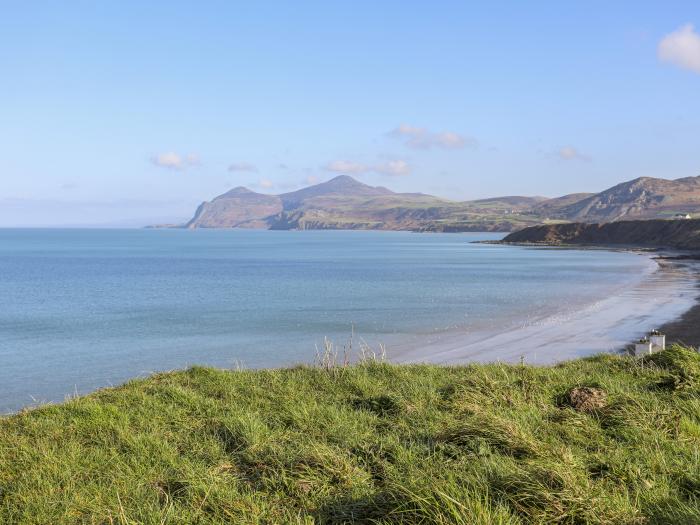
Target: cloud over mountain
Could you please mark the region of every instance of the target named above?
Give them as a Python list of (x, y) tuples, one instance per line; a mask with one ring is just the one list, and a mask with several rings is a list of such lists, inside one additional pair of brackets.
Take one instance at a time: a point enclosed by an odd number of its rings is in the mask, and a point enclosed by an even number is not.
[(233, 163), (229, 165), (228, 170), (230, 172), (251, 172), (253, 173), (258, 172), (258, 168), (254, 165), (249, 163), (243, 162), (236, 162), (238, 163)]
[(384, 163), (378, 165), (374, 167), (374, 171), (381, 174), (392, 176), (404, 176), (410, 174), (411, 169), (409, 164), (403, 160), (391, 160)]
[(200, 162), (198, 156), (193, 154), (182, 155), (174, 152), (166, 152), (164, 153), (157, 154), (151, 157), (151, 162), (156, 166), (169, 169), (178, 170), (186, 169), (186, 168), (198, 165)]
[(410, 174), (411, 168), (407, 161), (399, 159), (395, 159), (372, 165), (365, 164), (346, 160), (337, 160), (327, 163), (324, 169), (335, 173), (360, 175), (370, 173), (376, 173), (391, 176), (402, 176)]
[(408, 147), (414, 149), (429, 149), (433, 148), (452, 149), (461, 149), (467, 147), (476, 147), (477, 141), (472, 137), (466, 137), (457, 133), (449, 131), (439, 132), (432, 132), (424, 128), (413, 126), (406, 124), (401, 124), (396, 128), (389, 132), (388, 136), (402, 141)]
[(271, 181), (267, 179), (260, 179), (257, 184), (256, 186), (263, 189), (270, 189), (274, 187), (274, 183)]
[(569, 145), (561, 148), (557, 151), (557, 155), (559, 159), (567, 161), (590, 161), (591, 157), (574, 147)]
[(334, 160), (325, 165), (325, 170), (333, 172), (347, 174), (361, 174), (370, 171), (369, 167), (361, 163), (354, 162), (345, 160)]

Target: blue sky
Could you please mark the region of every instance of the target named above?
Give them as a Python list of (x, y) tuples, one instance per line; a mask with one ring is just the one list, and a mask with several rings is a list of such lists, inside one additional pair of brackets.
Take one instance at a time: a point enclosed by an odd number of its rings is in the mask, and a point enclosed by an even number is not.
[(261, 192), (279, 193), (343, 173), (400, 191), (421, 191), (459, 200), (515, 194), (555, 196), (576, 191), (598, 191), (622, 181), (641, 176), (673, 178), (700, 175), (700, 1), (631, 2), (240, 2), (24, 2), (4, 4), (0, 25), (0, 226), (85, 224), (130, 225), (187, 218), (196, 204), (241, 183)]

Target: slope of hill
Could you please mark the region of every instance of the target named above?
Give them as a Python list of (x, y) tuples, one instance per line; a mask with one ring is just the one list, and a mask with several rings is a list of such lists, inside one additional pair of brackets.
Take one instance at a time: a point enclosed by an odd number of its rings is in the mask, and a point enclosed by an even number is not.
[(334, 523), (503, 525), (530, 524), (700, 524), (700, 415), (700, 353), (675, 347), (642, 359), (605, 355), (548, 367), (499, 364), (442, 367), (434, 365), (395, 366), (369, 360), (354, 366), (295, 367), (290, 369), (230, 371), (199, 368), (156, 375), (55, 406), (46, 406), (0, 419), (0, 522), (8, 524), (217, 524), (226, 523), (291, 524)]
[(530, 209), (537, 206), (539, 204), (552, 199), (545, 197), (537, 196), (533, 197), (519, 196), (506, 196), (502, 197), (499, 197), (466, 201), (473, 205), (485, 206), (492, 205), (505, 205), (519, 209)]
[(332, 198), (343, 198), (368, 199), (383, 196), (397, 195), (389, 189), (382, 187), (375, 187), (364, 184), (349, 176), (344, 176), (340, 175), (328, 181), (307, 187), (296, 191), (287, 193), (280, 195), (286, 209), (291, 209), (310, 204), (316, 202), (323, 203), (325, 199), (329, 199), (332, 205)]
[(556, 216), (572, 221), (595, 222), (607, 222), (625, 219), (645, 219), (671, 217), (677, 213), (700, 213), (700, 177), (690, 177), (674, 180), (643, 177), (619, 184), (607, 190), (562, 207), (556, 212)]
[(504, 238), (502, 242), (523, 243), (538, 243), (552, 245), (564, 244), (615, 245), (642, 246), (691, 250), (700, 250), (700, 219), (688, 220), (660, 220), (620, 221), (600, 224), (580, 223), (557, 224), (533, 226), (510, 234)]
[(283, 208), (281, 197), (256, 193), (243, 187), (238, 187), (217, 197), (210, 202), (202, 203), (196, 211), (194, 217), (186, 224), (186, 228), (265, 228), (267, 217), (281, 212)]
[(535, 204), (531, 209), (531, 213), (547, 217), (560, 215), (562, 209), (595, 195), (592, 193), (574, 193), (555, 198), (543, 200)]

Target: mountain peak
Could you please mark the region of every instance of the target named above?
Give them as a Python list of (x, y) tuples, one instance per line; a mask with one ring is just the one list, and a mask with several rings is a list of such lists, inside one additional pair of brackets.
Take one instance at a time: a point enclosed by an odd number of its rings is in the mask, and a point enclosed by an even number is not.
[(337, 176), (332, 178), (325, 182), (349, 182), (353, 183), (362, 184), (354, 178), (348, 175), (339, 175)]
[(319, 197), (329, 195), (339, 195), (345, 197), (371, 197), (395, 194), (386, 188), (370, 186), (359, 181), (348, 175), (339, 175), (327, 181), (292, 192), (280, 195), (286, 206), (296, 205), (308, 198)]
[(215, 198), (214, 200), (216, 200), (224, 198), (228, 198), (237, 196), (250, 195), (256, 194), (257, 193), (243, 186), (238, 186)]
[(361, 188), (366, 189), (375, 189), (374, 187), (367, 185), (348, 175), (339, 175), (325, 182), (315, 185), (317, 187), (322, 187), (343, 190), (348, 190)]

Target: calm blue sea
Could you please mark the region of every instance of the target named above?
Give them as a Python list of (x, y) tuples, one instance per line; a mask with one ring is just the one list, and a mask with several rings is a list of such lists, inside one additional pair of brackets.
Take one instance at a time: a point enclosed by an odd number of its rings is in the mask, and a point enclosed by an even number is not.
[(265, 367), (312, 361), (325, 337), (342, 346), (354, 329), (356, 345), (361, 337), (370, 345), (386, 344), (390, 357), (392, 345), (421, 340), (421, 336), (441, 331), (508, 328), (592, 302), (641, 278), (650, 261), (629, 253), (532, 249), (471, 243), (501, 237), (493, 234), (418, 234), (398, 232), (320, 231), (293, 232), (217, 230), (0, 230), (0, 413), (41, 402), (54, 401), (152, 372), (198, 365)]

